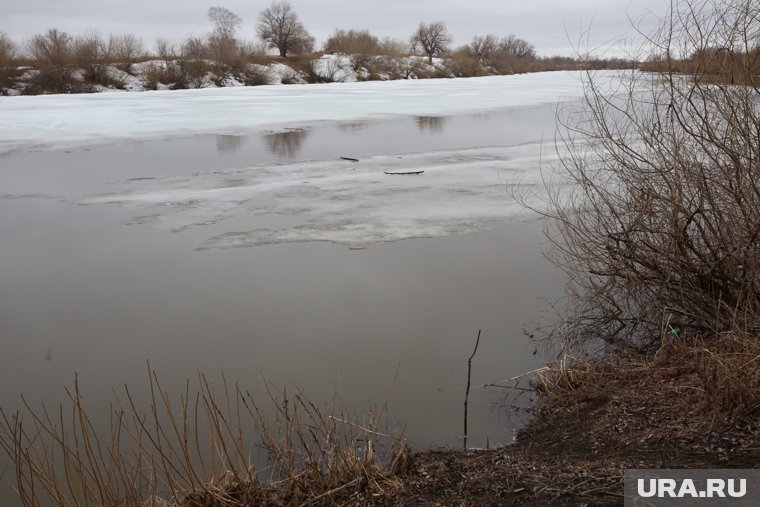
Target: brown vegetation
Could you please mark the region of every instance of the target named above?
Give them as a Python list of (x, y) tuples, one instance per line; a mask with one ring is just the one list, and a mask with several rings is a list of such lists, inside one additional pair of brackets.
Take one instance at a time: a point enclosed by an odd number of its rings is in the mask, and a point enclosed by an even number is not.
[(17, 48), (11, 39), (4, 33), (0, 32), (0, 94), (7, 93), (7, 89), (11, 87), (13, 83), (13, 79), (19, 74), (15, 64)]
[(70, 64), (71, 48), (73, 40), (69, 34), (55, 29), (50, 29), (46, 33), (34, 36), (28, 43), (27, 51), (35, 62), (38, 72), (31, 81), (31, 90), (48, 90), (58, 93), (64, 93), (72, 91), (71, 69)]
[(343, 53), (351, 55), (355, 54), (366, 55), (376, 55), (383, 54), (380, 42), (378, 38), (372, 35), (366, 30), (359, 31), (354, 29), (348, 30), (336, 29), (334, 33), (328, 38), (324, 45), (324, 53)]
[[(177, 89), (240, 83), (251, 85), (268, 84), (273, 82), (269, 72), (261, 66), (289, 57), (286, 64), (294, 69), (292, 75), (282, 77), (282, 83), (329, 82), (343, 79), (338, 72), (315, 72), (313, 63), (322, 53), (311, 53), (314, 41), (289, 3), (275, 1), (259, 15), (258, 36), (268, 47), (278, 49), (280, 57), (267, 56), (263, 44), (242, 41), (237, 36), (242, 19), (224, 7), (211, 7), (207, 13), (213, 29), (205, 36), (193, 36), (177, 43), (158, 38), (153, 53), (146, 52), (141, 39), (131, 34), (110, 35), (106, 39), (94, 31), (75, 37), (54, 28), (27, 41), (23, 59), (7, 35), (0, 38), (0, 93), (73, 93), (98, 91), (103, 88), (125, 88), (133, 75), (148, 89), (166, 88)], [(501, 38), (493, 34), (475, 38), (469, 46), (449, 51), (450, 37), (443, 21), (429, 24), (421, 23), (408, 43), (390, 38), (380, 39), (366, 30), (336, 29), (324, 44), (324, 51), (349, 55), (352, 68), (359, 80), (460, 77), (554, 70), (575, 70), (593, 68), (631, 68), (635, 63), (609, 60), (585, 61), (565, 57), (539, 58), (530, 43), (511, 35)], [(418, 50), (427, 58), (427, 64), (413, 54)], [(432, 65), (434, 57), (442, 60)]]
[(70, 393), (71, 407), (51, 411), (27, 406), (23, 413), (0, 412), (0, 448), (14, 461), (19, 497), (26, 507), (46, 504), (87, 506), (118, 505), (141, 507), (146, 505), (213, 506), (329, 504), (336, 498), (347, 498), (359, 494), (387, 494), (402, 486), (398, 476), (409, 469), (409, 452), (405, 445), (378, 429), (386, 414), (384, 406), (368, 413), (364, 420), (354, 421), (334, 401), (321, 408), (309, 401), (301, 392), (274, 394), (266, 384), (262, 393), (267, 403), (263, 409), (249, 391), (227, 384), (223, 377), (218, 390), (206, 375), (199, 375), (195, 392), (188, 389), (176, 400), (162, 388), (155, 373), (149, 372), (149, 398), (144, 402), (127, 388), (105, 417), (108, 427), (102, 428), (102, 415), (96, 421), (85, 404), (78, 383)]
[(476, 36), (467, 47), (471, 55), (476, 58), (484, 65), (492, 67), (499, 74), (519, 73), (529, 71), (531, 65), (536, 63), (536, 53), (532, 44), (511, 34), (505, 37), (500, 38), (492, 33), (485, 36)]
[[(569, 157), (564, 160), (564, 175), (571, 183), (572, 191), (555, 193), (549, 213), (553, 223), (548, 232), (554, 247), (553, 258), (570, 276), (568, 312), (553, 332), (567, 347), (583, 348), (602, 342), (622, 347), (646, 347), (658, 344), (666, 333), (695, 335), (709, 339), (727, 332), (746, 332), (756, 337), (760, 332), (760, 190), (758, 89), (752, 77), (752, 58), (699, 62), (691, 70), (702, 69), (694, 76), (683, 76), (667, 65), (665, 71), (652, 74), (633, 74), (615, 86), (618, 95), (610, 99), (609, 84), (589, 76), (584, 107), (565, 111)], [(712, 2), (674, 2), (672, 15), (651, 41), (659, 54), (691, 54), (715, 46), (737, 48), (752, 40), (745, 10), (758, 4), (745, 0), (731, 0), (715, 15)], [(737, 86), (715, 76), (746, 76), (746, 85)]]

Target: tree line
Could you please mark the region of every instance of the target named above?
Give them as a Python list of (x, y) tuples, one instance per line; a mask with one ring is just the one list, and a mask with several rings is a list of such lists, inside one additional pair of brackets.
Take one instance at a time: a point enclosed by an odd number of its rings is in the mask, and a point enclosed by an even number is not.
[[(0, 31), (0, 92), (8, 92), (24, 73), (24, 66), (32, 69), (31, 76), (27, 71), (24, 92), (29, 93), (88, 91), (94, 85), (119, 88), (121, 84), (108, 67), (115, 65), (128, 74), (135, 63), (155, 59), (174, 62), (170, 67), (156, 68), (147, 81), (171, 81), (177, 88), (193, 87), (202, 76), (212, 72), (219, 85), (230, 75), (241, 76), (245, 84), (260, 84), (261, 77), (251, 72), (250, 63), (270, 63), (274, 58), (268, 51), (276, 51), (279, 58), (292, 60), (293, 56), (307, 58), (317, 49), (315, 40), (300, 20), (293, 6), (287, 0), (275, 0), (257, 16), (256, 41), (245, 41), (239, 37), (242, 20), (237, 14), (223, 7), (211, 7), (206, 14), (213, 28), (204, 37), (190, 37), (178, 43), (162, 39), (157, 40), (153, 49), (148, 51), (141, 38), (131, 34), (121, 34), (105, 37), (94, 31), (75, 37), (56, 28), (17, 44)], [(492, 34), (474, 37), (470, 43), (457, 48), (451, 48), (453, 39), (444, 21), (421, 22), (406, 41), (386, 37), (382, 40), (365, 30), (336, 29), (319, 49), (326, 53), (344, 53), (350, 55), (355, 69), (370, 65), (373, 57), (403, 58), (407, 56), (423, 56), (431, 66), (436, 58), (444, 59), (442, 75), (464, 77), (479, 75), (582, 68), (590, 64), (570, 58), (539, 58), (532, 44), (511, 34), (503, 37)], [(629, 62), (614, 60), (599, 60), (591, 64), (600, 67), (630, 66)], [(365, 74), (370, 79), (386, 73), (370, 71)], [(397, 77), (409, 77), (410, 72), (400, 72)], [(72, 76), (75, 70), (82, 70), (84, 75)]]

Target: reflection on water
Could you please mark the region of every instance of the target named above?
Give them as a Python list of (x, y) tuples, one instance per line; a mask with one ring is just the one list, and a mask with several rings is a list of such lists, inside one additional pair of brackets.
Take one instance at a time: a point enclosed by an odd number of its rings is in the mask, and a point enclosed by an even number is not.
[(446, 117), (440, 116), (416, 116), (416, 122), (418, 129), (422, 132), (438, 133), (442, 132), (444, 126), (446, 122)]
[(309, 131), (305, 129), (292, 129), (282, 132), (268, 134), (263, 136), (268, 149), (272, 154), (276, 154), (282, 159), (294, 159), (301, 148), (304, 142), (309, 135)]
[(345, 123), (338, 123), (337, 127), (340, 132), (347, 133), (356, 133), (360, 132), (365, 131), (369, 128), (369, 123), (365, 122), (347, 122)]
[(242, 145), (245, 137), (233, 135), (216, 135), (216, 146), (218, 152), (227, 153), (237, 151)]

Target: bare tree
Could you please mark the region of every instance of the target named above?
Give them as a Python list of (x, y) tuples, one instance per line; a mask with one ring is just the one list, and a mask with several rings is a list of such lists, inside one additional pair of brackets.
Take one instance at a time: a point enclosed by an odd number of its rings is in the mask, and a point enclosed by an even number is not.
[(209, 37), (208, 47), (212, 58), (216, 63), (218, 72), (227, 73), (237, 56), (237, 46), (236, 33), (242, 21), (240, 17), (226, 8), (220, 7), (211, 7), (208, 12), (208, 17), (214, 24), (214, 28)]
[(569, 155), (563, 161), (561, 174), (571, 182), (570, 190), (551, 193), (549, 238), (553, 244), (553, 259), (569, 276), (569, 306), (557, 331), (572, 345), (586, 347), (592, 342), (629, 346), (654, 345), (682, 334), (716, 340), (725, 333), (740, 332), (757, 339), (760, 334), (760, 107), (760, 52), (758, 46), (760, 6), (756, 0), (674, 0), (657, 33), (647, 36), (656, 60), (648, 65), (652, 73), (631, 72), (611, 87), (609, 76), (589, 73), (585, 82), (586, 96), (583, 106), (571, 107), (561, 116), (569, 132), (564, 139)]
[(214, 23), (213, 36), (227, 40), (234, 39), (242, 21), (240, 17), (231, 11), (223, 7), (211, 7), (208, 11), (208, 18)]
[(315, 42), (299, 19), (291, 4), (286, 1), (273, 1), (271, 5), (260, 14), (257, 29), (258, 37), (271, 47), (277, 48), (281, 57), (286, 57), (288, 53), (294, 53), (307, 52), (312, 50)]
[(137, 62), (138, 57), (142, 56), (144, 52), (144, 48), (142, 40), (134, 35), (129, 33), (110, 36), (109, 45), (111, 53), (124, 67), (125, 71), (129, 72), (133, 64)]
[(7, 63), (16, 58), (17, 47), (7, 34), (0, 32), (0, 62)]
[(155, 44), (155, 49), (156, 53), (161, 59), (166, 60), (170, 60), (176, 57), (178, 53), (176, 46), (173, 42), (167, 39), (163, 38), (157, 38)]
[(530, 59), (535, 58), (536, 55), (534, 46), (526, 40), (518, 38), (514, 35), (510, 34), (499, 41), (497, 49), (513, 57), (520, 59)]
[(469, 46), (468, 45), (470, 52), (484, 63), (489, 62), (492, 54), (499, 49), (499, 37), (493, 34), (489, 34), (485, 36), (475, 36)]
[(445, 23), (441, 21), (428, 24), (420, 23), (417, 29), (410, 39), (410, 43), (413, 49), (420, 48), (428, 58), (428, 63), (432, 65), (433, 57), (438, 56), (444, 56), (448, 50), (448, 46), (451, 42), (452, 38), (448, 33)]

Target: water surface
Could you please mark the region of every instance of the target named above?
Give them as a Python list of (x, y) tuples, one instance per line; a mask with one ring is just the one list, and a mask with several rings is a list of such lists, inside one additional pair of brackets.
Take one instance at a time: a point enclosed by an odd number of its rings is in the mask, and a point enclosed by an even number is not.
[[(530, 214), (508, 212), (514, 206), (498, 170), (479, 170), (477, 178), (451, 179), (438, 187), (443, 204), (453, 192), (474, 192), (466, 203), (477, 202), (479, 192), (488, 194), (489, 204), (504, 199), (503, 219), (491, 209), (488, 221), (477, 219), (439, 237), (361, 243), (319, 240), (323, 236), (279, 236), (269, 243), (219, 244), (204, 248), (212, 238), (239, 231), (303, 231), (305, 223), (328, 229), (336, 220), (321, 203), (298, 209), (299, 195), (277, 197), (267, 213), (254, 202), (230, 206), (227, 197), (204, 198), (203, 204), (130, 200), (126, 197), (178, 188), (203, 189), (223, 196), (257, 171), (292, 171), (334, 163), (336, 171), (347, 171), (349, 163), (338, 158), (423, 157), (431, 167), (425, 175), (436, 174), (435, 154), (473, 150), (521, 148), (522, 158), (492, 159), (487, 164), (516, 164), (509, 170), (537, 174), (542, 139), (553, 136), (554, 107), (535, 107), (478, 115), (406, 118), (379, 122), (335, 123), (246, 136), (212, 136), (100, 146), (85, 150), (20, 152), (0, 156), (0, 322), (0, 406), (13, 410), (22, 392), (32, 404), (61, 402), (76, 372), (88, 402), (105, 410), (114, 390), (127, 383), (138, 393), (146, 388), (146, 359), (158, 373), (166, 389), (179, 391), (198, 370), (254, 386), (262, 376), (275, 385), (301, 386), (318, 403), (337, 389), (347, 405), (358, 412), (385, 399), (398, 366), (399, 374), (390, 403), (391, 416), (413, 447), (460, 446), (466, 364), (479, 328), (484, 334), (473, 367), (473, 386), (531, 370), (545, 361), (522, 333), (523, 324), (537, 320), (546, 308), (540, 298), (557, 299), (563, 278), (543, 257), (542, 223)], [(504, 411), (493, 410), (498, 397), (475, 387), (470, 398), (470, 446), (511, 442), (514, 427)], [(405, 180), (383, 188), (384, 195), (399, 195)], [(324, 199), (339, 195), (323, 184)], [(348, 200), (365, 192), (347, 192)]]

